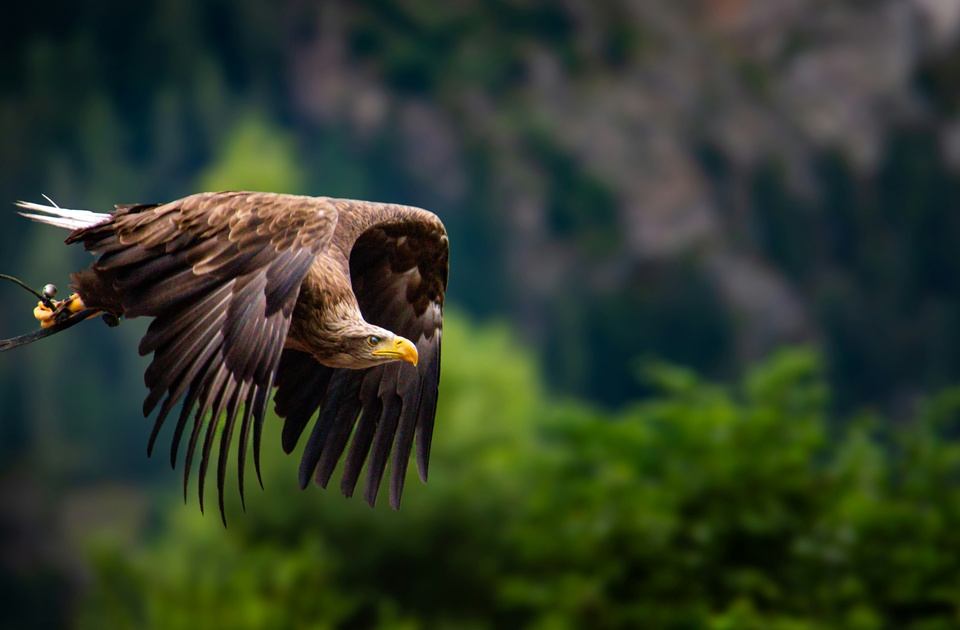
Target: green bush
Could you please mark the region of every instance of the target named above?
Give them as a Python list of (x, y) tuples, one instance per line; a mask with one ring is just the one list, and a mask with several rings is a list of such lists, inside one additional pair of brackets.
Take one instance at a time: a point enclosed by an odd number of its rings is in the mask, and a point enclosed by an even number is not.
[(334, 490), (297, 490), (297, 459), (280, 455), (278, 426), (269, 427), (263, 448), (267, 493), (248, 491), (247, 514), (241, 514), (235, 496), (228, 506), (229, 528), (224, 530), (216, 515), (199, 516), (195, 506), (171, 507), (157, 531), (132, 553), (100, 544), (93, 552), (97, 578), (83, 605), (84, 626), (181, 628), (440, 627), (800, 629), (951, 628), (960, 624), (960, 447), (938, 437), (950, 432), (960, 410), (960, 390), (949, 390), (925, 404), (914, 420), (882, 433), (888, 422), (865, 414), (840, 424), (829, 420), (829, 396), (817, 355), (809, 350), (787, 350), (759, 366), (734, 387), (708, 383), (680, 368), (649, 363), (642, 371), (661, 394), (615, 414), (551, 397), (541, 386), (533, 358), (502, 328), (472, 326), (455, 314), (448, 317), (441, 396), (430, 483), (423, 487), (412, 472), (401, 512), (345, 500)]

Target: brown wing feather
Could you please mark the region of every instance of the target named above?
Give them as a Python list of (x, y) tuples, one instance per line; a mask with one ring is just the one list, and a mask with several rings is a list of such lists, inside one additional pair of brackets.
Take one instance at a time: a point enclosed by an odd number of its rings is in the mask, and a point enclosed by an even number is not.
[[(417, 208), (334, 199), (340, 218), (331, 242), (348, 258), (352, 287), (365, 320), (406, 337), (417, 345), (420, 359), (417, 368), (403, 362), (360, 370), (330, 370), (300, 353), (284, 355), (278, 377), (278, 415), (285, 417), (284, 444), (289, 453), (306, 427), (309, 418), (319, 409), (319, 416), (305, 448), (300, 471), (300, 485), (305, 486), (310, 479), (325, 487), (352, 434), (340, 489), (348, 496), (352, 495), (365, 462), (369, 468), (364, 497), (373, 506), (389, 457), (393, 460), (390, 478), (390, 505), (399, 508), (409, 456), (416, 442), (418, 468), (422, 479), (426, 481), (439, 384), (443, 300), (447, 282), (449, 249), (447, 235), (441, 221), (433, 214)], [(326, 388), (321, 393), (297, 390), (307, 368)]]
[(329, 245), (337, 219), (337, 210), (328, 200), (262, 193), (205, 193), (160, 206), (121, 207), (108, 222), (72, 233), (67, 242), (82, 242), (87, 249), (101, 256), (90, 269), (75, 276), (76, 288), (88, 306), (101, 307), (130, 316), (155, 317), (140, 345), (140, 353), (155, 355), (144, 377), (150, 391), (143, 406), (145, 416), (161, 405), (147, 449), (151, 452), (162, 424), (178, 400), (186, 396), (171, 446), (171, 463), (175, 465), (181, 437), (194, 407), (195, 415), (185, 459), (184, 492), (198, 443), (201, 448), (199, 483), (200, 504), (202, 509), (204, 481), (218, 427), (222, 427), (218, 466), (219, 505), (223, 517), (223, 487), (230, 442), (237, 417), (241, 417), (238, 465), (241, 499), (246, 451), (252, 422), (255, 464), (259, 478), (259, 441), (267, 403), (301, 284), (317, 254)]

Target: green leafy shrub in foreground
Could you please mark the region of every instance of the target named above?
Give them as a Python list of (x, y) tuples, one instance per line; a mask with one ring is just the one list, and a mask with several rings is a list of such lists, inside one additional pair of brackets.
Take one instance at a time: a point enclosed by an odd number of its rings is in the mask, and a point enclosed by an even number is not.
[(195, 505), (170, 505), (164, 526), (133, 554), (102, 546), (94, 553), (97, 576), (83, 607), (83, 624), (89, 627), (230, 628), (386, 627), (391, 628), (446, 627), (790, 629), (952, 628), (960, 625), (960, 448), (940, 438), (960, 410), (960, 390), (948, 391), (926, 404), (912, 422), (881, 432), (888, 423), (866, 416), (849, 420), (835, 431), (828, 417), (828, 396), (816, 354), (806, 350), (786, 351), (758, 367), (734, 387), (710, 384), (675, 366), (649, 365), (645, 372), (663, 393), (614, 415), (551, 397), (542, 390), (532, 358), (501, 328), (477, 328), (452, 315), (446, 330), (441, 402), (430, 483), (423, 487), (411, 472), (402, 510), (370, 509), (357, 498), (346, 502), (335, 489), (299, 491), (296, 486), (297, 459), (280, 455), (277, 426), (265, 431), (264, 468), (268, 493), (248, 489), (247, 513), (228, 503), (229, 530), (224, 531), (216, 515), (199, 516)]

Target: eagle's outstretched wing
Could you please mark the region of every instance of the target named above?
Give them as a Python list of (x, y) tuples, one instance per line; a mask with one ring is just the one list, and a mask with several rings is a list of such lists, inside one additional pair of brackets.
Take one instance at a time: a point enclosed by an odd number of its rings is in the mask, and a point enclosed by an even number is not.
[(221, 431), (218, 467), (219, 504), (223, 517), (223, 487), (230, 442), (239, 416), (238, 464), (241, 499), (245, 458), (252, 425), (254, 461), (259, 479), (259, 445), (264, 416), (301, 285), (318, 253), (329, 246), (337, 220), (337, 209), (330, 200), (263, 193), (200, 193), (166, 205), (119, 207), (110, 220), (74, 231), (66, 242), (79, 242), (100, 257), (89, 269), (74, 275), (75, 287), (87, 306), (131, 316), (155, 317), (139, 346), (141, 355), (154, 354), (144, 379), (150, 391), (143, 406), (145, 416), (160, 406), (148, 447), (150, 453), (162, 424), (178, 401), (184, 399), (171, 445), (171, 465), (176, 465), (179, 444), (193, 409), (195, 413), (184, 465), (184, 493), (197, 444), (204, 427), (199, 474), (200, 505), (202, 509), (204, 481), (214, 439)]
[(446, 232), (438, 217), (419, 208), (334, 199), (340, 218), (332, 242), (348, 261), (352, 287), (363, 315), (367, 322), (387, 329), (416, 343), (419, 354), (418, 366), (397, 362), (360, 370), (334, 369), (321, 365), (306, 353), (287, 349), (283, 354), (277, 376), (276, 410), (285, 420), (282, 439), (283, 449), (290, 454), (313, 415), (320, 412), (306, 444), (300, 465), (300, 486), (305, 487), (311, 479), (325, 488), (352, 435), (340, 488), (350, 497), (366, 462), (368, 467), (365, 499), (373, 506), (391, 452), (390, 505), (398, 509), (409, 459), (416, 435), (418, 469), (422, 480), (426, 480), (439, 383), (443, 299), (447, 282), (449, 250)]

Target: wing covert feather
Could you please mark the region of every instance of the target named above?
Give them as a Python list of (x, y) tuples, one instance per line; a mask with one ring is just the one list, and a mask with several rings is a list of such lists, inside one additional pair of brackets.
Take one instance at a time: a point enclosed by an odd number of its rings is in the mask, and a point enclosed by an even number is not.
[[(328, 200), (286, 195), (229, 192), (200, 194), (160, 206), (141, 205), (118, 208), (109, 221), (72, 233), (67, 242), (82, 242), (88, 250), (101, 255), (89, 271), (75, 275), (76, 288), (88, 305), (108, 310), (119, 302), (126, 317), (147, 316), (154, 318), (140, 344), (140, 353), (154, 355), (144, 378), (149, 392), (144, 404), (145, 415), (160, 407), (148, 446), (150, 453), (163, 422), (178, 401), (185, 398), (171, 444), (171, 464), (175, 465), (181, 436), (193, 410), (194, 421), (184, 463), (184, 491), (203, 427), (198, 488), (202, 508), (204, 482), (216, 435), (220, 432), (217, 482), (221, 515), (226, 462), (237, 416), (241, 416), (238, 468), (241, 487), (250, 426), (254, 429), (254, 456), (259, 478), (259, 441), (265, 410), (301, 284), (319, 252), (330, 246), (338, 211)], [(115, 293), (107, 296), (104, 286), (112, 286)]]

